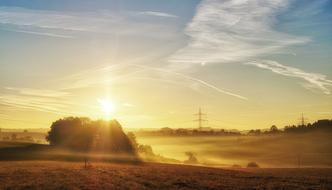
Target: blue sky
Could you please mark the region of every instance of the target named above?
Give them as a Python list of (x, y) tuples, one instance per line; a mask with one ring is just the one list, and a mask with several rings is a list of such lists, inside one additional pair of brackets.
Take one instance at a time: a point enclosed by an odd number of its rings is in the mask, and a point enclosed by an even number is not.
[(53, 120), (63, 116), (76, 115), (95, 117), (104, 117), (98, 105), (98, 100), (110, 99), (118, 109), (113, 115), (121, 120), (129, 127), (138, 127), (137, 122), (147, 127), (191, 127), (192, 123), (179, 124), (185, 118), (191, 121), (191, 114), (201, 105), (211, 116), (211, 126), (245, 129), (250, 128), (263, 128), (273, 124), (282, 126), (297, 121), (297, 117), (303, 112), (312, 120), (331, 117), (332, 111), (331, 97), (332, 89), (332, 0), (201, 0), (174, 0), (162, 1), (148, 0), (132, 1), (128, 0), (108, 1), (47, 1), (43, 0), (35, 1), (0, 0), (0, 127), (19, 127), (24, 123), (30, 123), (28, 127), (43, 127)]

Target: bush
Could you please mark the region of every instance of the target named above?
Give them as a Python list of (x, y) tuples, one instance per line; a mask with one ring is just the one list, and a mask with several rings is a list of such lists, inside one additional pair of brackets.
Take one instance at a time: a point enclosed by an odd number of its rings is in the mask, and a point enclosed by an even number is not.
[(234, 165), (233, 163), (232, 168), (242, 168), (241, 165), (235, 164)]
[(188, 156), (188, 159), (183, 162), (186, 164), (198, 164), (199, 163), (197, 158), (195, 154), (196, 153), (190, 152), (185, 152), (185, 155)]
[(247, 164), (247, 168), (259, 168), (259, 165), (255, 162), (250, 162)]

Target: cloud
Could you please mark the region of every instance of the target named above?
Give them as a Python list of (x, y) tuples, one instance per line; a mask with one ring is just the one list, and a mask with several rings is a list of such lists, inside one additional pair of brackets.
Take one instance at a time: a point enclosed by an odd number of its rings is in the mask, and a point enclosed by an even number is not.
[(45, 36), (59, 38), (73, 38), (73, 36), (65, 35), (58, 34), (47, 32), (43, 32), (29, 31), (25, 30), (9, 29), (0, 29), (3, 30), (13, 32), (23, 33), (28, 34), (32, 34), (34, 35)]
[(144, 15), (151, 16), (164, 17), (173, 18), (177, 18), (178, 16), (162, 12), (149, 11), (145, 11), (143, 12), (139, 12), (139, 14)]
[[(146, 79), (155, 80), (172, 84), (184, 83), (186, 87), (191, 88), (192, 82), (194, 82), (202, 86), (206, 87), (215, 91), (219, 93), (225, 94), (243, 100), (247, 100), (248, 98), (243, 96), (224, 89), (218, 87), (212, 84), (200, 79), (178, 72), (176, 72), (171, 69), (159, 68), (138, 64), (129, 63), (125, 64), (116, 64), (111, 66), (107, 66), (100, 68), (90, 69), (87, 71), (82, 71), (76, 74), (60, 79), (64, 84), (69, 84), (62, 88), (64, 90), (68, 90), (80, 88), (85, 88), (98, 85), (108, 85), (113, 84), (117, 82), (122, 82), (130, 80)], [(149, 72), (157, 75), (146, 77), (136, 77), (140, 74), (145, 74)], [(183, 80), (178, 80), (180, 78)], [(172, 75), (172, 77), (169, 76)]]
[[(176, 31), (175, 28), (168, 24), (144, 20), (145, 19), (138, 19), (128, 12), (121, 12), (121, 15), (117, 12), (104, 11), (88, 12), (68, 12), (44, 10), (36, 10), (14, 7), (0, 7), (0, 23), (10, 30), (17, 32), (22, 32), (37, 35), (41, 35), (53, 37), (72, 37), (84, 33), (110, 34), (125, 35), (131, 35), (151, 37), (151, 36), (160, 38), (172, 36)], [(159, 16), (172, 16), (165, 13), (153, 12), (148, 12), (144, 14)]]
[(98, 85), (109, 85), (119, 81), (124, 81), (129, 78), (139, 73), (141, 73), (147, 70), (147, 69), (142, 68), (132, 67), (131, 68), (129, 64), (121, 63), (123, 64), (114, 64), (114, 65), (95, 68), (93, 68), (83, 71), (77, 73), (66, 77), (63, 77), (58, 81), (65, 84), (66, 85), (63, 85), (61, 89), (66, 90), (70, 90), (74, 89), (85, 88)]
[(40, 89), (24, 88), (6, 87), (4, 88), (11, 91), (14, 91), (22, 95), (34, 96), (43, 97), (54, 97), (52, 98), (65, 97), (70, 96), (70, 93), (62, 91), (50, 90)]
[(183, 48), (179, 50), (169, 58), (169, 62), (182, 63), (196, 63), (235, 62), (246, 61), (251, 58), (268, 54), (285, 47), (296, 44), (301, 44), (311, 41), (306, 37), (300, 37), (291, 35), (277, 31), (273, 28), (276, 21), (276, 16), (288, 7), (288, 0), (228, 0), (224, 1), (214, 0), (203, 0), (198, 7), (195, 15), (190, 23), (186, 26), (185, 33), (190, 37), (188, 44)]
[(72, 107), (83, 106), (79, 104), (76, 104), (68, 99), (71, 95), (70, 93), (62, 91), (52, 90), (37, 89), (27, 88), (20, 88), (6, 87), (4, 92), (0, 96), (0, 104), (7, 106), (14, 110), (18, 110), (27, 109), (37, 111), (52, 113), (62, 115), (68, 115), (72, 114), (77, 115), (77, 114), (82, 115), (81, 112), (72, 111)]
[[(107, 23), (107, 21), (103, 18), (98, 19), (94, 17), (90, 17), (83, 15), (65, 13), (54, 11), (50, 11), (32, 10), (23, 8), (19, 8), (1, 7), (0, 10), (0, 24), (11, 24), (20, 26), (33, 27), (37, 27), (47, 29), (57, 29), (73, 31), (96, 31), (96, 25), (99, 26), (103, 23)], [(95, 25), (92, 25), (93, 22), (95, 22)], [(115, 19), (111, 19), (109, 22)]]
[(172, 70), (165, 69), (139, 65), (135, 64), (130, 64), (139, 67), (141, 67), (147, 69), (161, 72), (173, 75), (180, 77), (180, 78), (199, 83), (199, 84), (209, 88), (218, 92), (224, 94), (237, 98), (244, 100), (248, 100), (248, 98), (238, 94), (236, 94), (227, 90), (222, 89), (212, 84), (194, 77), (177, 72), (176, 72)]
[[(275, 27), (277, 23), (277, 17), (288, 9), (293, 1), (289, 0), (227, 0), (223, 1), (215, 0), (203, 0), (197, 8), (197, 11), (192, 20), (186, 27), (185, 32), (189, 37), (189, 41), (187, 45), (173, 54), (169, 59), (171, 63), (170, 67), (176, 69), (190, 67), (194, 65), (205, 65), (208, 63), (224, 63), (229, 62), (236, 63), (249, 62), (248, 65), (254, 65), (260, 68), (270, 70), (275, 73), (285, 76), (303, 79), (307, 82), (303, 86), (310, 90), (319, 90), (326, 94), (331, 94), (327, 86), (331, 86), (331, 82), (325, 75), (306, 72), (299, 69), (283, 65), (273, 61), (264, 60), (258, 61), (250, 61), (253, 60), (259, 60), (261, 57), (277, 53), (281, 50), (289, 46), (307, 43), (311, 41), (309, 37), (291, 35), (283, 32), (277, 31)], [(316, 3), (311, 3), (302, 10), (292, 14), (304, 14), (306, 11), (309, 14), (318, 13), (327, 0), (321, 0)]]
[(256, 66), (256, 67), (264, 69), (269, 70), (277, 74), (285, 76), (297, 78), (305, 80), (308, 83), (304, 84), (305, 89), (306, 88), (313, 89), (318, 89), (322, 91), (322, 92), (326, 94), (330, 94), (331, 93), (328, 87), (332, 87), (332, 80), (328, 80), (326, 76), (321, 74), (315, 73), (309, 73), (297, 68), (292, 67), (283, 65), (275, 61), (267, 60), (262, 60), (258, 61), (252, 61), (244, 64), (249, 65)]
[(53, 98), (39, 97), (27, 97), (23, 95), (17, 94), (5, 94), (0, 96), (0, 104), (5, 105), (10, 107), (27, 109), (46, 112), (57, 113), (61, 113), (62, 111), (60, 110), (64, 110), (66, 109), (66, 105), (65, 105), (60, 101)]

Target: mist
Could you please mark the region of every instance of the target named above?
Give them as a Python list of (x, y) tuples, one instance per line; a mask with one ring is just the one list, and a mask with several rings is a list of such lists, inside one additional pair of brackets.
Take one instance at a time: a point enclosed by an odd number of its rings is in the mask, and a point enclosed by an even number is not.
[(183, 161), (188, 159), (186, 152), (193, 152), (197, 158), (199, 163), (205, 165), (225, 167), (238, 165), (244, 167), (250, 162), (254, 162), (258, 163), (260, 167), (321, 167), (332, 166), (332, 151), (331, 149), (332, 141), (330, 133), (316, 132), (317, 133), (293, 134), (287, 134), (263, 136), (228, 136), (216, 137), (212, 136), (188, 137), (173, 137), (151, 136), (138, 136), (137, 141), (142, 144), (148, 144), (152, 146), (154, 152), (163, 156)]

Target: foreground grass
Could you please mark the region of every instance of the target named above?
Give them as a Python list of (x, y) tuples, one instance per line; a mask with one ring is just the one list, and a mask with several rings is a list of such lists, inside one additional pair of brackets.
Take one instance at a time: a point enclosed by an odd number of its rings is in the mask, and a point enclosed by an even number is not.
[(113, 189), (198, 189), (290, 189), (332, 189), (332, 169), (241, 169), (237, 170), (223, 169), (178, 165), (148, 163), (135, 165), (125, 164), (93, 163), (92, 167), (85, 169), (82, 162), (35, 161), (4, 161), (0, 163), (0, 189)]

